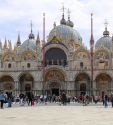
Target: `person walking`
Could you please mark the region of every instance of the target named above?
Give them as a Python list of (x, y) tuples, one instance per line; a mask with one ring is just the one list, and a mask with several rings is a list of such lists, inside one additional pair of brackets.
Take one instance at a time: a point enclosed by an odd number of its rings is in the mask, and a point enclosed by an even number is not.
[(13, 96), (12, 98), (12, 93), (8, 93), (7, 97), (8, 103), (8, 108), (11, 107), (12, 107), (12, 102)]
[(108, 95), (105, 95), (104, 98), (104, 103), (106, 109), (108, 106)]
[(65, 105), (66, 105), (67, 99), (66, 95), (63, 91), (62, 96), (62, 104)]
[(0, 101), (1, 103), (0, 108), (3, 109), (3, 107), (5, 99), (4, 92), (2, 90), (0, 93)]

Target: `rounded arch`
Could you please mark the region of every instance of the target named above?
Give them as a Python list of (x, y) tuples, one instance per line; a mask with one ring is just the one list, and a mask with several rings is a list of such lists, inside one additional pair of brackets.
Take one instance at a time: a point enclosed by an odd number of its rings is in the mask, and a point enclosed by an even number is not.
[(91, 88), (90, 82), (90, 78), (89, 74), (86, 73), (86, 72), (83, 72), (76, 74), (75, 79), (75, 87), (76, 95), (79, 96), (82, 94), (85, 95), (86, 94), (90, 95), (91, 93), (90, 86)]
[(25, 72), (21, 73), (18, 77), (19, 83), (19, 90), (22, 91), (31, 91), (34, 87), (34, 78), (31, 74), (27, 72)]
[[(67, 57), (67, 59), (69, 58), (69, 50), (64, 46), (62, 44), (49, 44), (48, 46), (45, 46), (45, 52), (47, 52), (49, 49), (51, 49), (51, 48), (58, 48), (64, 51)], [(43, 49), (43, 48), (42, 48)], [(43, 51), (43, 50), (42, 51)]]
[(23, 74), (28, 74), (32, 76), (34, 80), (34, 75), (32, 73), (28, 72), (22, 72), (18, 75), (17, 79), (19, 80), (21, 76), (25, 75)]
[(2, 89), (6, 91), (13, 91), (15, 89), (15, 85), (13, 77), (9, 75), (2, 75), (0, 78), (0, 89)]
[(104, 72), (97, 72), (94, 76), (94, 80), (96, 81), (97, 76), (101, 75), (99, 74), (104, 74), (108, 75), (111, 79), (112, 81), (113, 79), (112, 78), (112, 74), (110, 72), (104, 71), (106, 72), (102, 71)]
[(108, 79), (109, 80), (111, 81), (112, 79), (110, 75), (106, 73), (100, 73), (96, 76), (95, 81), (102, 80), (103, 80), (103, 81)]
[(67, 56), (63, 49), (57, 47), (53, 47), (49, 49), (48, 49), (45, 54), (46, 65), (63, 65), (63, 66), (67, 65)]
[(54, 68), (52, 68), (48, 70), (45, 74), (44, 81), (45, 79), (44, 85), (43, 83), (44, 87), (44, 90), (46, 90), (47, 94), (52, 94), (53, 95), (54, 94), (58, 96), (60, 93), (60, 92), (65, 90), (66, 89), (65, 86), (65, 73), (60, 69)]
[[(56, 68), (51, 68), (47, 70), (45, 74), (44, 79), (46, 81), (48, 76), (51, 77), (56, 77), (61, 78), (61, 80), (65, 81), (66, 79), (66, 75), (64, 71), (60, 69)], [(58, 76), (57, 77), (57, 75), (58, 75)], [(60, 77), (60, 75), (61, 75), (61, 76)]]
[(75, 82), (77, 78), (79, 75), (84, 75), (88, 77), (90, 80), (90, 75), (88, 73), (84, 72), (80, 72), (76, 74), (75, 77)]
[(100, 73), (96, 76), (95, 80), (96, 84), (96, 88), (98, 92), (97, 95), (101, 96), (103, 99), (105, 93), (106, 94), (111, 94), (111, 93), (112, 79), (110, 75), (109, 74), (102, 72), (104, 73)]

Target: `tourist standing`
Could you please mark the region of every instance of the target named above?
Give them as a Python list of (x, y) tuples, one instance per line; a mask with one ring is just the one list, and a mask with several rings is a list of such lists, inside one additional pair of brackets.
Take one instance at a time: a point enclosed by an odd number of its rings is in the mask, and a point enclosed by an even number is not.
[(62, 104), (65, 105), (66, 105), (67, 99), (66, 95), (63, 91), (62, 96)]
[(105, 108), (108, 107), (108, 95), (105, 95), (104, 98), (104, 102)]
[(5, 99), (4, 92), (2, 90), (0, 93), (0, 100), (1, 104), (0, 108), (3, 109), (3, 107)]
[(12, 93), (8, 93), (7, 97), (8, 107), (12, 107), (12, 102), (13, 98)]

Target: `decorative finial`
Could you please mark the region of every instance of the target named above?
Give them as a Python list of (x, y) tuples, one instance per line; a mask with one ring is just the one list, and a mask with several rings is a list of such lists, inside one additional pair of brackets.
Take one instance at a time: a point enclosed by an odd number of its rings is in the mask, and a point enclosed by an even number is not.
[(62, 16), (62, 20), (61, 18), (60, 24), (66, 25), (66, 20), (64, 18), (64, 12), (66, 8), (64, 8), (64, 3), (63, 6), (61, 9), (63, 13)]
[(107, 30), (108, 23), (106, 19), (105, 20), (105, 24), (104, 22), (105, 28), (106, 32)]
[(45, 18), (45, 13), (43, 13), (43, 17)]
[(20, 32), (18, 32), (17, 44), (17, 46), (20, 46), (21, 44), (20, 36)]
[(32, 19), (30, 24), (31, 30), (31, 34), (32, 32)]
[(29, 35), (29, 39), (34, 39), (35, 37), (33, 33), (32, 28), (33, 24), (32, 26), (32, 19), (30, 25), (31, 29), (31, 33)]
[(106, 19), (105, 20), (105, 24), (104, 22), (105, 27), (105, 31), (103, 33), (104, 36), (109, 36), (109, 31), (107, 29), (108, 23)]
[(70, 16), (71, 10), (70, 12), (69, 7), (67, 12), (68, 14), (68, 20), (70, 20)]
[(40, 42), (39, 31), (37, 35), (36, 45), (40, 44)]
[(66, 23), (67, 26), (74, 27), (74, 23), (70, 20), (70, 16), (71, 10), (70, 12), (69, 7), (67, 12), (68, 14), (68, 21)]
[(53, 25), (54, 27), (55, 29), (56, 27), (56, 23), (55, 21)]
[(64, 7), (64, 3), (62, 3), (62, 8), (61, 9), (64, 15), (64, 13), (66, 8)]

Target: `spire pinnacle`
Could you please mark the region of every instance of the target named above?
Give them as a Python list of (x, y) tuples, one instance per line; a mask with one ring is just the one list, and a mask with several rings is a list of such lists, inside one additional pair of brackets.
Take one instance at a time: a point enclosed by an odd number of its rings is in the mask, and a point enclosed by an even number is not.
[(67, 8), (64, 7), (64, 3), (62, 3), (62, 8), (61, 9), (64, 16), (65, 9)]
[(62, 13), (62, 18), (60, 22), (60, 24), (66, 25), (66, 20), (64, 18), (64, 12), (66, 8), (64, 6), (64, 2), (63, 5), (61, 9)]
[(43, 13), (43, 45), (45, 45), (45, 13)]
[(36, 45), (40, 44), (40, 40), (39, 33), (38, 31), (36, 42)]
[(8, 46), (9, 50), (12, 50), (12, 45), (11, 40), (8, 40)]
[(33, 28), (32, 19), (30, 25), (31, 29), (31, 33), (29, 35), (29, 39), (34, 39), (35, 37), (33, 33), (32, 26)]
[(31, 34), (32, 32), (32, 19), (30, 24), (31, 30)]
[(7, 49), (7, 41), (5, 36), (5, 38), (4, 49)]
[(56, 28), (56, 22), (54, 22), (53, 27)]
[(17, 44), (17, 46), (20, 46), (21, 45), (20, 34), (21, 33), (18, 33)]
[(70, 12), (69, 7), (67, 12), (68, 16), (68, 21), (66, 23), (67, 26), (74, 27), (74, 23), (70, 20), (70, 16), (71, 10)]
[(106, 19), (104, 24), (105, 26), (105, 31), (107, 31), (107, 29), (108, 23)]
[(68, 20), (70, 20), (70, 16), (71, 10), (70, 12), (69, 7), (67, 12), (68, 14)]

